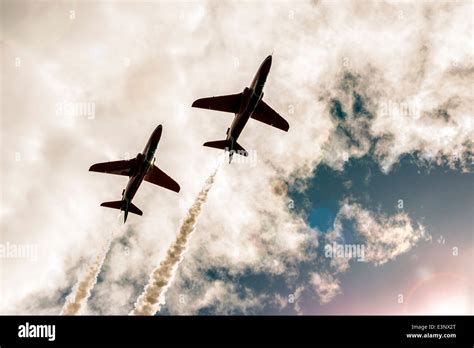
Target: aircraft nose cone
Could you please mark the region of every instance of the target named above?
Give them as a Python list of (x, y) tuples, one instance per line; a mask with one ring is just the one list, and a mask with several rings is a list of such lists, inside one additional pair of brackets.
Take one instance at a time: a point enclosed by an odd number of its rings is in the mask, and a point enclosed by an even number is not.
[(263, 62), (260, 70), (262, 75), (268, 75), (268, 73), (272, 64), (272, 57), (270, 54)]
[(161, 136), (162, 130), (162, 125), (161, 125), (157, 126), (157, 127), (153, 133), (154, 137), (153, 135), (154, 138), (159, 140)]
[(264, 65), (268, 67), (268, 69), (271, 65), (272, 63), (272, 55), (270, 55), (265, 59), (264, 64)]

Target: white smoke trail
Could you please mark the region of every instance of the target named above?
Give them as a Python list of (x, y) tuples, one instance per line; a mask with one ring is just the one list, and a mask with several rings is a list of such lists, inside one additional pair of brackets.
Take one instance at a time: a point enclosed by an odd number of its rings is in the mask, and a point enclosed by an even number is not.
[(165, 295), (167, 290), (173, 279), (179, 264), (186, 250), (187, 244), (189, 237), (194, 230), (203, 205), (207, 200), (208, 194), (214, 182), (219, 166), (219, 164), (214, 173), (209, 176), (193, 204), (189, 210), (187, 215), (180, 228), (176, 239), (169, 249), (165, 258), (153, 271), (150, 276), (149, 282), (142, 293), (138, 298), (135, 304), (135, 308), (129, 313), (132, 315), (153, 315), (159, 310), (161, 305), (165, 303)]
[[(91, 292), (97, 282), (97, 279), (107, 255), (110, 249), (114, 233), (114, 228), (107, 242), (102, 251), (97, 256), (94, 262), (89, 267), (84, 277), (77, 282), (73, 289), (72, 293), (68, 296), (62, 309), (60, 315), (77, 315), (79, 312), (87, 302), (91, 294)], [(121, 214), (117, 217), (120, 218)]]

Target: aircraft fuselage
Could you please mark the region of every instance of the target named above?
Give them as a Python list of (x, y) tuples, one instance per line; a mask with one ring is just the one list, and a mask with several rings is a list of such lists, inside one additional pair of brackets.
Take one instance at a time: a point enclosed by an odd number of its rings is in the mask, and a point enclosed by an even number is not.
[(239, 112), (235, 116), (233, 121), (227, 132), (227, 140), (230, 140), (232, 145), (237, 140), (248, 121), (251, 117), (254, 111), (263, 97), (263, 90), (272, 62), (272, 56), (268, 56), (263, 62), (259, 68), (250, 86), (245, 88), (242, 94), (242, 99)]
[(133, 170), (133, 175), (131, 175), (127, 185), (123, 192), (122, 196), (122, 200), (127, 202), (131, 202), (141, 184), (153, 161), (154, 155), (161, 137), (162, 131), (162, 127), (160, 124), (153, 132), (148, 141), (143, 151), (143, 153), (139, 153), (136, 158), (136, 164)]

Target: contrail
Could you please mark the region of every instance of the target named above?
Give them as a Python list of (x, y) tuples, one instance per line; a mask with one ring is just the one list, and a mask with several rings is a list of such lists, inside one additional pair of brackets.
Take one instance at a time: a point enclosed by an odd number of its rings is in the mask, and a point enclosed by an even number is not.
[(153, 315), (159, 310), (161, 305), (165, 303), (165, 294), (172, 281), (181, 260), (186, 250), (187, 242), (191, 234), (194, 230), (203, 205), (207, 200), (208, 193), (212, 186), (219, 167), (219, 165), (211, 176), (209, 176), (193, 204), (189, 210), (186, 217), (181, 226), (175, 241), (170, 247), (164, 260), (160, 263), (158, 267), (154, 269), (150, 276), (149, 282), (142, 293), (138, 298), (135, 304), (135, 308), (129, 313), (132, 315)]
[(89, 267), (84, 277), (76, 283), (73, 289), (75, 289), (67, 298), (65, 303), (61, 311), (60, 315), (76, 315), (86, 303), (91, 294), (91, 292), (97, 282), (97, 278), (100, 272), (106, 257), (110, 249), (114, 233), (113, 230), (103, 250), (97, 256), (94, 262)]

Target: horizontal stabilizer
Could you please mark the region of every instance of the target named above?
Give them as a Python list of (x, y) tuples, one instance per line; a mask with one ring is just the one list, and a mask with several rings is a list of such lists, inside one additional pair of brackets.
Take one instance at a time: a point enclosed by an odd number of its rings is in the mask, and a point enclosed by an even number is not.
[(143, 216), (143, 212), (136, 206), (132, 203), (130, 202), (128, 205), (128, 211), (137, 215)]
[(213, 141), (204, 143), (203, 146), (215, 148), (224, 150), (229, 151), (233, 150), (234, 153), (244, 156), (248, 156), (248, 152), (239, 144), (236, 142), (233, 143), (233, 148), (230, 140), (221, 140), (219, 141)]
[(219, 149), (230, 150), (231, 143), (230, 140), (220, 140), (218, 141), (213, 141), (204, 143), (203, 146), (215, 148)]
[(236, 142), (234, 144), (234, 153), (247, 157), (248, 155), (248, 153), (241, 145)]
[(117, 161), (105, 162), (95, 164), (90, 167), (89, 171), (111, 174), (129, 176), (132, 174), (135, 163), (135, 159), (131, 159), (129, 160), (121, 160)]
[(235, 114), (239, 112), (242, 96), (242, 92), (237, 94), (229, 95), (212, 97), (204, 98), (199, 99), (193, 102), (192, 107), (215, 110), (217, 111), (230, 112)]
[(101, 206), (110, 208), (122, 210), (122, 207), (124, 207), (124, 201), (112, 201), (110, 202), (103, 202), (101, 205)]
[(175, 192), (179, 192), (180, 188), (179, 184), (161, 170), (156, 166), (152, 165), (146, 174), (144, 180), (159, 186), (166, 188)]
[[(124, 211), (126, 206), (125, 201), (112, 201), (110, 202), (105, 202), (101, 204), (101, 206), (116, 209), (122, 210)], [(130, 212), (141, 216), (143, 213), (140, 209), (130, 202), (129, 204), (128, 202), (128, 211)]]
[(261, 100), (257, 106), (251, 117), (254, 119), (284, 131), (288, 131), (289, 127), (288, 122), (267, 104), (262, 100)]

